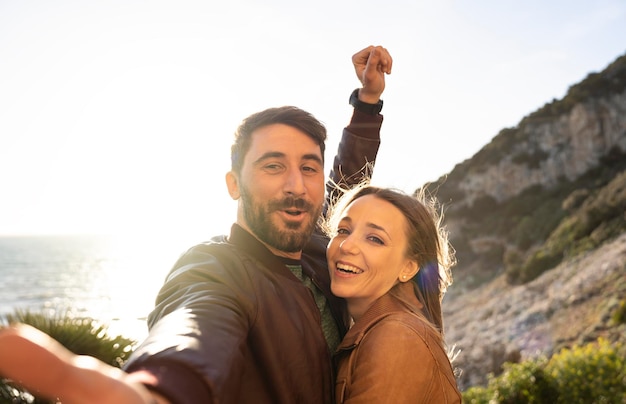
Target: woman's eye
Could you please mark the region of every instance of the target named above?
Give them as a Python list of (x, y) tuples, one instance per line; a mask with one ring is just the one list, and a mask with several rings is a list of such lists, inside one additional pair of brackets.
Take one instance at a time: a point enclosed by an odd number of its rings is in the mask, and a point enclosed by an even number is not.
[(384, 245), (385, 244), (383, 240), (380, 238), (376, 236), (371, 236), (367, 238), (369, 239), (369, 240), (374, 242), (375, 243), (382, 245)]
[(347, 229), (343, 228), (339, 228), (338, 230), (337, 228), (337, 234), (349, 234), (349, 231)]

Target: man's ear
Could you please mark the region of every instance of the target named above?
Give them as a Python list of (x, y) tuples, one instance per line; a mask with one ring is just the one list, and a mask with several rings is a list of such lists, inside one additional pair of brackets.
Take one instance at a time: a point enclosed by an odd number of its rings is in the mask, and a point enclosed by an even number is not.
[(239, 181), (237, 174), (232, 171), (226, 173), (225, 179), (229, 194), (233, 200), (237, 200), (240, 198)]

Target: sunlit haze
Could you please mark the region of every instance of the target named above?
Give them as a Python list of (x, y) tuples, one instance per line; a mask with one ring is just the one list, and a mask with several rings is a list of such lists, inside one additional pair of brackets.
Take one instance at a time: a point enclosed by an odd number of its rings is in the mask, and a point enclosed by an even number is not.
[(517, 125), (521, 118), (555, 98), (563, 98), (569, 86), (602, 69), (626, 51), (626, 1), (407, 1), (403, 0), (346, 2), (238, 1), (16, 1), (0, 0), (0, 234), (125, 233), (167, 234), (193, 239), (226, 232), (235, 217), (236, 203), (229, 198), (224, 183), (233, 131), (245, 116), (267, 107), (291, 104), (308, 110), (325, 123), (329, 131), (328, 162), (351, 113), (348, 96), (359, 84), (352, 70), (351, 54), (368, 45), (384, 45), (395, 59), (384, 96), (382, 143), (374, 177), (375, 184), (400, 188), (410, 191), (451, 171), (455, 165), (472, 156), (503, 128)]

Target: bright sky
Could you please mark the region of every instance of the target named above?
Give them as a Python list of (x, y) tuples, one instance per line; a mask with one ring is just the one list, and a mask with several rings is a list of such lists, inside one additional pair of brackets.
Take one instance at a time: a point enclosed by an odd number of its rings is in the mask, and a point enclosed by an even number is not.
[(478, 151), (503, 128), (517, 125), (521, 118), (555, 98), (564, 96), (569, 86), (602, 69), (626, 51), (626, 2), (621, 0), (577, 1), (463, 1), (381, 0), (296, 2), (283, 0), (192, 1), (116, 0), (97, 2), (60, 0), (0, 1), (0, 234), (123, 233), (179, 234), (202, 238), (227, 231), (235, 216), (236, 203), (229, 199), (224, 182), (232, 133), (242, 118), (265, 107), (293, 104), (310, 111), (326, 124), (330, 135), (328, 146), (330, 159), (351, 112), (347, 96), (359, 84), (352, 70), (351, 54), (370, 44), (387, 46), (394, 59), (394, 67), (385, 92), (383, 140), (373, 182), (410, 191), (451, 171), (453, 167)]

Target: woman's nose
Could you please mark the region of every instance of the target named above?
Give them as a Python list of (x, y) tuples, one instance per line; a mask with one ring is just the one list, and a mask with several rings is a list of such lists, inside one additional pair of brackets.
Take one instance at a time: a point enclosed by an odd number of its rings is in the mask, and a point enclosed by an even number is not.
[(345, 253), (350, 254), (354, 254), (359, 251), (358, 250), (358, 246), (354, 241), (350, 235), (343, 240), (341, 242), (339, 246), (340, 250)]

